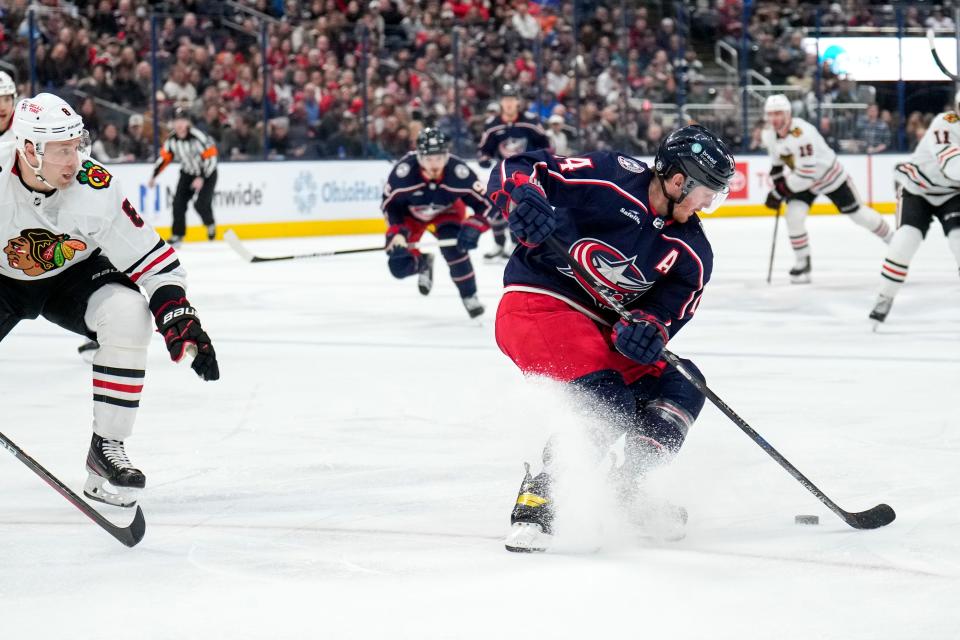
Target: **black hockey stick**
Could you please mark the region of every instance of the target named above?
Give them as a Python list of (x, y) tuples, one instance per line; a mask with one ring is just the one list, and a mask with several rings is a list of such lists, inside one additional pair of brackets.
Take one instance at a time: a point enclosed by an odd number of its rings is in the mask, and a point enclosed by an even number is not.
[(123, 544), (132, 548), (144, 538), (146, 524), (141, 508), (137, 505), (134, 519), (128, 527), (118, 527), (110, 522), (66, 486), (4, 435), (0, 432), (0, 445), (12, 454), (35, 473), (55, 490), (94, 522)]
[(935, 46), (935, 35), (933, 29), (927, 29), (927, 38), (934, 61), (943, 74), (945, 75), (955, 82), (960, 80), (960, 77), (956, 74), (948, 70), (940, 58)]
[[(351, 254), (384, 251), (385, 247), (383, 245), (372, 247), (349, 249), (333, 250), (269, 257), (255, 255), (247, 249), (234, 231), (230, 229), (223, 234), (225, 242), (242, 258), (248, 262), (254, 263), (298, 259), (304, 259), (328, 257)], [(408, 248), (447, 247), (454, 246), (458, 243), (456, 239), (448, 239), (429, 244), (421, 243), (409, 243)]]
[[(894, 510), (886, 504), (880, 504), (862, 512), (854, 513), (846, 511), (829, 498), (710, 389), (703, 380), (689, 372), (676, 355), (665, 349), (662, 355), (665, 361), (673, 367), (702, 393), (757, 444), (825, 505), (853, 528), (862, 529), (875, 529), (891, 523), (896, 517)], [(633, 322), (633, 316), (617, 301), (603, 291), (592, 275), (587, 272), (582, 265), (573, 258), (561, 242), (551, 235), (545, 241), (548, 247), (564, 259), (570, 267), (575, 272), (613, 309), (625, 320)]]
[(779, 221), (782, 205), (777, 207), (775, 215), (775, 222), (769, 262), (766, 283), (770, 284), (772, 280), (772, 274), (775, 252)]

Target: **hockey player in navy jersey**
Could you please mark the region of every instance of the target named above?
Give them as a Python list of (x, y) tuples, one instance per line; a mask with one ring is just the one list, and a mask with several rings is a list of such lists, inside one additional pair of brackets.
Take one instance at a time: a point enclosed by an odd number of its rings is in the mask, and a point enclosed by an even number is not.
[[(484, 124), (484, 129), (478, 147), (479, 164), (483, 168), (490, 168), (495, 161), (506, 159), (523, 152), (549, 148), (550, 144), (545, 132), (536, 119), (528, 116), (521, 111), (521, 102), (517, 89), (508, 83), (502, 87), (500, 103), (500, 114), (491, 117)], [(506, 248), (507, 229), (505, 221), (499, 219), (491, 222), (496, 247), (492, 251), (484, 255), (486, 259), (509, 258)]]
[[(408, 243), (417, 243), (428, 229), (440, 240), (457, 239), (456, 246), (443, 246), (440, 250), (449, 267), (451, 277), (458, 289), (464, 306), (471, 318), (481, 315), (484, 309), (477, 296), (476, 279), (468, 251), (476, 248), (481, 233), (490, 227), (487, 219), (493, 205), (485, 195), (484, 187), (475, 173), (460, 159), (449, 154), (449, 140), (443, 132), (433, 128), (425, 128), (418, 137), (416, 152), (407, 154), (393, 167), (384, 190), (381, 207), (389, 225), (386, 238), (389, 271), (398, 279), (417, 274), (420, 294), (427, 295), (432, 290), (434, 256), (409, 247)], [(472, 207), (473, 215), (467, 217), (466, 206)]]
[[(653, 169), (627, 155), (611, 151), (594, 152), (580, 157), (557, 157), (545, 151), (520, 154), (504, 161), (491, 175), (487, 190), (521, 243), (509, 261), (504, 274), (505, 292), (497, 312), (496, 339), (499, 347), (525, 373), (551, 377), (587, 394), (611, 429), (600, 441), (602, 448), (626, 433), (625, 463), (616, 471), (621, 480), (617, 490), (625, 509), (630, 509), (645, 471), (675, 455), (704, 404), (705, 396), (660, 358), (665, 345), (694, 316), (712, 271), (712, 250), (696, 213), (714, 211), (726, 197), (735, 162), (722, 141), (704, 128), (694, 124), (671, 133), (658, 148)], [(549, 544), (555, 510), (552, 495), (552, 444), (544, 449), (544, 470), (534, 477), (527, 473), (511, 516), (511, 531), (505, 546), (512, 551), (543, 551)], [(597, 283), (585, 282), (557, 255), (541, 243), (550, 236), (558, 239)], [(627, 324), (593, 291), (596, 283), (633, 313), (633, 322)], [(689, 371), (699, 372), (691, 361), (682, 360)]]

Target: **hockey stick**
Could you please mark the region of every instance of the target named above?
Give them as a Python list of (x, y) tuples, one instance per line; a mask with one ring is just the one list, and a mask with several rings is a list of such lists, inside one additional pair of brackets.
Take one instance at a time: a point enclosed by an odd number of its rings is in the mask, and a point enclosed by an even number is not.
[(775, 224), (773, 232), (773, 237), (768, 268), (767, 281), (766, 279), (767, 284), (770, 284), (772, 280), (772, 274), (776, 244), (780, 214), (782, 205), (777, 207), (775, 215)]
[(949, 71), (942, 62), (936, 49), (934, 29), (928, 29), (926, 35), (934, 61), (943, 74), (945, 75), (955, 82), (960, 80), (960, 76)]
[[(269, 257), (255, 255), (246, 248), (233, 230), (229, 229), (224, 233), (223, 238), (236, 253), (247, 262), (255, 263), (286, 260), (318, 258), (359, 253), (375, 252), (384, 251), (385, 247), (381, 246), (350, 249), (334, 250)], [(457, 245), (457, 239), (440, 240), (436, 243), (409, 243), (407, 248), (450, 247)]]
[[(706, 385), (704, 381), (689, 372), (676, 355), (665, 349), (661, 357), (702, 393), (757, 444), (825, 505), (853, 528), (862, 529), (874, 529), (887, 525), (896, 518), (894, 510), (886, 504), (880, 504), (865, 511), (856, 513), (845, 511), (826, 495), (736, 413)], [(582, 265), (573, 258), (561, 242), (551, 235), (545, 241), (548, 247), (564, 259), (573, 271), (583, 279), (594, 291), (600, 297), (625, 320), (633, 322), (633, 316), (617, 301), (603, 291), (592, 275), (588, 273)]]
[(123, 544), (132, 548), (144, 538), (146, 524), (141, 508), (137, 505), (134, 519), (128, 527), (119, 527), (114, 525), (66, 486), (4, 435), (0, 432), (0, 445), (12, 454), (35, 473), (55, 490), (94, 522)]

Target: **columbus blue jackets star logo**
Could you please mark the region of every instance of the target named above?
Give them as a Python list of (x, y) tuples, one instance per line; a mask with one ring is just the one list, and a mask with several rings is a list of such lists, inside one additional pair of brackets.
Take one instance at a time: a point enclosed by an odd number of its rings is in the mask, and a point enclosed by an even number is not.
[[(624, 305), (628, 305), (648, 290), (654, 284), (647, 280), (642, 272), (636, 265), (636, 256), (628, 257), (615, 248), (599, 240), (588, 238), (577, 240), (570, 248), (570, 254), (592, 275), (594, 280), (602, 286), (603, 292)], [(569, 267), (557, 267), (561, 273), (576, 280), (584, 290), (590, 294), (599, 305), (606, 306), (602, 297), (595, 293), (593, 283), (587, 283)]]

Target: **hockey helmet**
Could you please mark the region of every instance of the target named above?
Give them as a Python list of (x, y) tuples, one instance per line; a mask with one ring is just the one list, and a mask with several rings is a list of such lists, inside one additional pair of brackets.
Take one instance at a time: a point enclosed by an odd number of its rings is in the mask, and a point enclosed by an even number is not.
[(792, 114), (792, 106), (790, 101), (785, 94), (775, 94), (768, 96), (764, 104), (764, 112), (765, 114), (773, 112), (784, 112), (789, 115)]
[(514, 85), (508, 84), (504, 84), (501, 90), (501, 98), (512, 97), (519, 98), (519, 93), (517, 89)]
[(418, 136), (416, 148), (418, 157), (448, 153), (449, 151), (449, 137), (442, 131), (433, 127), (429, 127), (422, 130)]
[(0, 97), (9, 95), (16, 99), (17, 93), (16, 85), (12, 77), (5, 72), (0, 71)]
[(735, 165), (733, 157), (723, 141), (701, 125), (689, 125), (673, 131), (660, 145), (655, 156), (654, 168), (666, 196), (667, 193), (664, 181), (679, 173), (685, 176), (681, 197), (675, 201), (667, 194), (672, 204), (679, 203), (696, 190), (703, 190), (704, 195), (713, 194), (708, 204), (698, 210), (708, 213), (715, 211), (723, 202), (729, 193), (729, 184), (735, 173)]
[(82, 117), (64, 100), (52, 93), (41, 93), (34, 97), (22, 99), (16, 106), (12, 127), (17, 143), (17, 150), (24, 152), (26, 141), (33, 143), (38, 157), (43, 159), (45, 143), (77, 139), (81, 140), (80, 153), (84, 154), (89, 143), (89, 135), (84, 126)]

